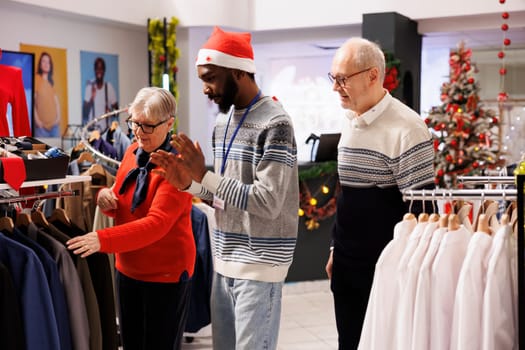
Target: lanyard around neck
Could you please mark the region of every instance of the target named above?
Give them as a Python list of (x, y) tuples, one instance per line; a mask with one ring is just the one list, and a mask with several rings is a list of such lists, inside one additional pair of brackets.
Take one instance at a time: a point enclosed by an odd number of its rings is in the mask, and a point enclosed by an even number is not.
[(230, 122), (235, 109), (235, 106), (232, 110), (229, 116), (228, 121), (224, 135), (223, 146), (223, 155), (221, 169), (221, 175), (224, 175), (226, 162), (228, 156), (234, 140), (240, 128), (252, 107), (259, 98), (261, 94), (261, 90), (259, 90), (256, 96), (252, 99), (247, 107), (244, 112), (236, 128), (233, 133), (228, 145), (228, 149), (225, 149), (226, 139), (227, 134)]

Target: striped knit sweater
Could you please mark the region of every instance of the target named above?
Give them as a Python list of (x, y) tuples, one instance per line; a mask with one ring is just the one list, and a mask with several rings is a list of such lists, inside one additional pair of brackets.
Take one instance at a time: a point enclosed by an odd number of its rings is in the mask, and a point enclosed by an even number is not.
[(432, 186), (434, 181), (433, 168), (434, 153), (431, 136), (426, 125), (417, 113), (387, 93), (380, 102), (364, 114), (357, 116), (352, 112), (347, 113), (348, 120), (344, 126), (338, 148), (338, 170), (342, 191), (338, 199), (336, 223), (334, 227), (334, 245), (337, 258), (342, 262), (353, 266), (357, 263), (374, 264), (385, 245), (392, 239), (394, 226), (408, 210), (407, 203), (403, 202), (401, 191), (406, 189)]
[(224, 153), (227, 149), (233, 134), (245, 110), (234, 110), (228, 128), (227, 126), (229, 114), (218, 114), (213, 136), (214, 167), (215, 172), (208, 171), (201, 184), (193, 184), (189, 191), (204, 199), (211, 200), (214, 196), (224, 201), (224, 209), (215, 208), (216, 226), (214, 230), (215, 270), (219, 273), (228, 277), (269, 282), (279, 282), (284, 280), (292, 261), (297, 236), (298, 222), (299, 193), (296, 143), (291, 119), (278, 101), (269, 97), (263, 97), (253, 105), (235, 138), (227, 158), (224, 175), (220, 174)]

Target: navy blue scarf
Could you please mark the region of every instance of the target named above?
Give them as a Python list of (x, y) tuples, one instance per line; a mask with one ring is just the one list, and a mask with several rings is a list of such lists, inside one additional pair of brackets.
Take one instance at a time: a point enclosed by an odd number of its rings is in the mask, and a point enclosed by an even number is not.
[[(149, 172), (156, 166), (150, 162), (150, 153), (146, 152), (141, 148), (136, 149), (136, 157), (137, 167), (129, 171), (124, 180), (119, 191), (119, 194), (123, 194), (129, 184), (136, 180), (136, 184), (132, 201), (131, 212), (133, 213), (136, 208), (145, 200), (149, 183)], [(161, 149), (171, 153), (172, 149), (170, 143), (171, 136), (169, 134), (164, 142), (157, 150)]]

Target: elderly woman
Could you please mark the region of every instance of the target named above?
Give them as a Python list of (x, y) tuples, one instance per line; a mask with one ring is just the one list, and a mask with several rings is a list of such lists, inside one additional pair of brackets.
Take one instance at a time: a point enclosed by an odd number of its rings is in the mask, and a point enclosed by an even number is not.
[(137, 142), (128, 147), (117, 173), (114, 187), (100, 190), (97, 199), (97, 204), (105, 214), (115, 218), (115, 226), (88, 233), (68, 240), (68, 248), (83, 258), (96, 252), (115, 253), (116, 281), (119, 300), (122, 341), (125, 350), (134, 349), (180, 349), (189, 300), (190, 282), (193, 273), (196, 251), (191, 225), (191, 195), (178, 190), (154, 170), (156, 166), (150, 162), (150, 153), (159, 150), (171, 151), (170, 140), (170, 131), (173, 124), (176, 107), (175, 99), (168, 91), (160, 88), (148, 87), (140, 90), (128, 110), (130, 115), (127, 121), (135, 136)]

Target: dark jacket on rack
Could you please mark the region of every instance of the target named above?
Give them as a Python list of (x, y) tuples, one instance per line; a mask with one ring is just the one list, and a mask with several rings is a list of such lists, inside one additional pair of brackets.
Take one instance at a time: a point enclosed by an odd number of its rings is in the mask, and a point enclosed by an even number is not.
[[(71, 252), (82, 287), (83, 292), (84, 294), (89, 325), (89, 338), (90, 350), (97, 350), (102, 349), (102, 334), (99, 308), (90, 273), (87, 261), (84, 259), (74, 255)], [(54, 225), (50, 224), (48, 227), (43, 227), (41, 228), (58, 241), (65, 246), (67, 242), (71, 237), (57, 229)]]
[[(85, 260), (87, 261), (99, 309), (102, 334), (102, 349), (107, 350), (115, 350), (119, 347), (117, 341), (118, 337), (116, 323), (116, 310), (114, 301), (115, 297), (113, 291), (113, 283), (109, 259), (107, 254), (98, 253), (88, 256)], [(49, 223), (60, 231), (67, 233), (68, 236), (73, 237), (83, 235), (87, 233), (73, 223), (67, 224), (58, 220), (54, 220)]]
[(187, 332), (194, 333), (211, 323), (210, 302), (213, 273), (213, 266), (210, 246), (209, 231), (207, 217), (199, 208), (192, 206), (191, 214), (192, 226), (197, 252), (194, 273), (192, 280), (192, 289), (188, 314), (185, 330)]
[(25, 348), (25, 342), (22, 318), (15, 288), (10, 272), (4, 264), (0, 263), (0, 310), (2, 310), (0, 313), (0, 349), (9, 350), (17, 350)]
[(19, 230), (15, 228), (13, 232), (12, 239), (29, 248), (34, 252), (42, 263), (49, 287), (57, 326), (60, 343), (60, 350), (72, 349), (71, 331), (70, 326), (67, 306), (64, 292), (64, 288), (60, 280), (58, 270), (56, 263), (51, 257), (49, 253), (42, 247), (25, 235)]
[(16, 292), (20, 302), (27, 350), (55, 350), (60, 348), (59, 341), (58, 331), (54, 313), (52, 301), (45, 275), (43, 267), (35, 253), (26, 247), (0, 233), (0, 262), (4, 264), (9, 270), (12, 276)]
[(60, 277), (63, 284), (67, 303), (70, 321), (72, 340), (74, 349), (89, 350), (89, 325), (84, 295), (81, 283), (72, 258), (69, 252), (65, 246), (39, 228), (35, 224), (30, 223), (27, 233), (30, 238), (34, 239), (43, 247), (48, 251), (57, 264)]

